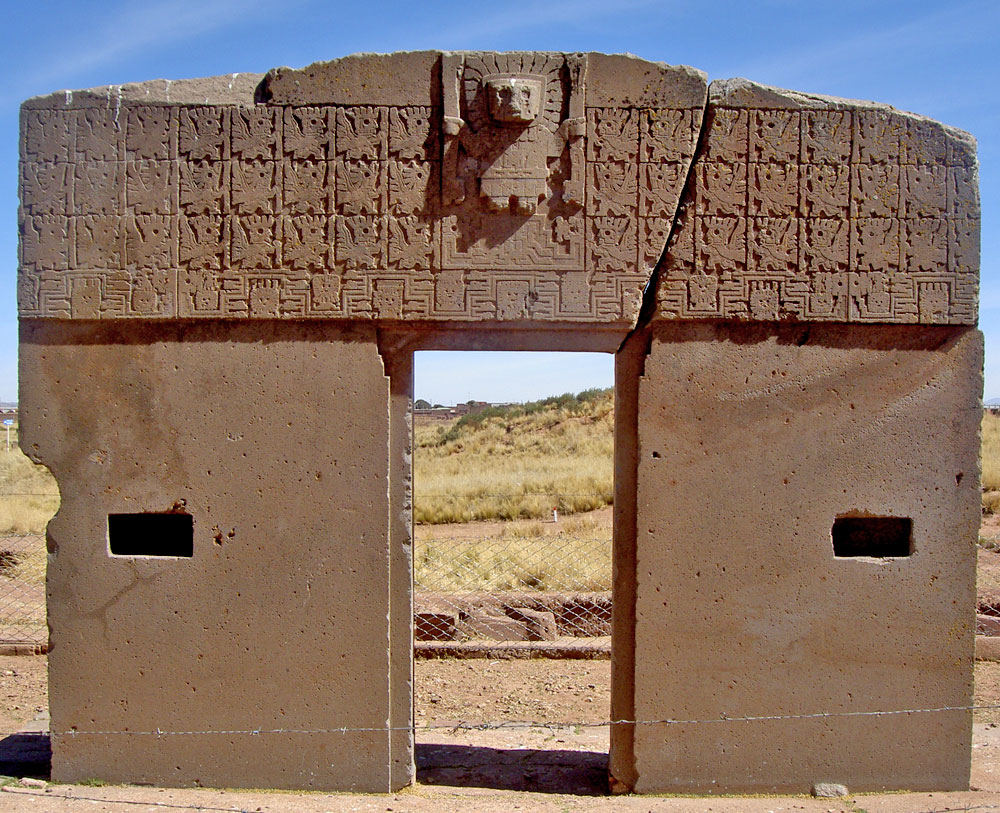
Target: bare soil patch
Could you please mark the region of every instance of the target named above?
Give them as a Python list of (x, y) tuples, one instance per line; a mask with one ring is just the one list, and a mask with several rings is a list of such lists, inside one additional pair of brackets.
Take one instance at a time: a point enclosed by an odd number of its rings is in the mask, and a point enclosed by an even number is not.
[(0, 734), (18, 731), (28, 722), (34, 719), (38, 714), (48, 710), (47, 683), (47, 657), (43, 655), (34, 656), (0, 656)]
[(557, 723), (607, 720), (610, 712), (610, 661), (533, 659), (503, 660), (470, 659), (466, 660), (422, 660), (415, 663), (415, 705), (417, 726), (428, 724), (512, 720)]
[[(146, 788), (134, 786), (73, 786), (21, 787), (0, 791), (0, 809), (14, 811), (117, 811), (177, 809), (292, 813), (336, 810), (449, 813), (454, 810), (499, 811), (521, 810), (594, 812), (603, 810), (738, 813), (799, 810), (832, 813), (911, 813), (952, 810), (996, 809), (1000, 804), (1000, 727), (990, 724), (988, 713), (978, 713), (973, 755), (973, 791), (963, 793), (852, 795), (844, 799), (817, 800), (806, 797), (605, 797), (607, 728), (543, 727), (478, 731), (452, 728), (417, 732), (418, 784), (397, 794), (377, 795)], [(466, 722), (531, 719), (558, 722), (599, 721), (608, 713), (610, 665), (607, 661), (476, 661), (416, 662), (417, 726)], [(45, 656), (0, 657), (0, 720), (30, 720), (45, 698)], [(995, 702), (1000, 695), (1000, 664), (977, 664), (977, 702)]]

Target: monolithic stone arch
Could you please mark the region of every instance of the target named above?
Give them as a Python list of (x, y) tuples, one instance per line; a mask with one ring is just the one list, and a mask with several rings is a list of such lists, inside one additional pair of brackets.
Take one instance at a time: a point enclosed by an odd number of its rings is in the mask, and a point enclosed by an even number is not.
[[(977, 321), (979, 214), (974, 141), (965, 133), (885, 106), (790, 92), (623, 56), (544, 53), (424, 52), (354, 56), (297, 70), (62, 92), (22, 105), (20, 302), (22, 447), (58, 477), (63, 503), (47, 534), (53, 778), (388, 791), (413, 781), (409, 425), (414, 348), (594, 349), (617, 353), (613, 719), (612, 742), (612, 786), (643, 791), (806, 791), (814, 781), (841, 781), (858, 790), (959, 788), (968, 786), (982, 346)], [(189, 549), (145, 557), (115, 546), (113, 526), (152, 517), (190, 534)], [(940, 708), (923, 714), (869, 713)]]

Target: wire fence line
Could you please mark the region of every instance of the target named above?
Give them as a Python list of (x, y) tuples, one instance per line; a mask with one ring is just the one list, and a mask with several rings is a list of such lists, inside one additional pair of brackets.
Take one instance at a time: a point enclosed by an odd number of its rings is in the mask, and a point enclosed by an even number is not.
[[(552, 490), (530, 491), (513, 491), (493, 492), (477, 490), (470, 494), (463, 493), (460, 497), (464, 500), (472, 500), (480, 498), (517, 498), (527, 496), (544, 496), (556, 498), (565, 498), (576, 497), (581, 498), (602, 497), (604, 493), (596, 492), (585, 492), (575, 493)], [(457, 496), (453, 493), (447, 492), (441, 493), (418, 491), (415, 492), (417, 498), (451, 498)]]
[[(419, 525), (414, 528), (414, 637), (417, 649), (456, 645), (464, 647), (525, 642), (550, 643), (555, 648), (595, 648), (609, 652), (612, 616), (612, 546), (610, 522), (587, 524), (582, 514), (543, 520), (471, 523), (485, 530), (477, 534), (469, 526)], [(48, 637), (45, 602), (46, 543), (43, 533), (0, 533), (0, 644), (44, 648)], [(0, 496), (47, 497), (52, 495), (26, 492), (7, 493)], [(1000, 615), (1000, 607), (980, 606), (980, 614)], [(574, 495), (526, 491), (556, 498)]]
[[(459, 534), (451, 533), (445, 525), (419, 525), (414, 528), (414, 636), (418, 649), (430, 642), (470, 645), (529, 641), (554, 643), (561, 647), (610, 647), (612, 608), (612, 543), (610, 522), (598, 523), (583, 516), (565, 515), (561, 523), (555, 510), (550, 520), (528, 519), (497, 526), (498, 522), (462, 526)], [(554, 500), (569, 498), (569, 494), (545, 492)], [(473, 527), (488, 529), (475, 534)]]
[[(620, 726), (686, 726), (842, 718), (876, 718), (920, 714), (985, 711), (1000, 709), (1000, 704), (972, 704), (966, 705), (863, 711), (814, 712), (793, 714), (745, 715), (704, 718), (666, 718), (649, 720), (637, 719), (613, 719), (593, 721), (556, 722), (532, 720), (506, 720), (477, 722), (461, 721), (445, 723), (431, 723), (402, 726), (340, 726), (316, 728), (273, 728), (182, 730), (157, 729), (141, 730), (90, 730), (74, 728), (56, 732), (37, 732), (39, 735), (73, 737), (84, 736), (127, 736), (150, 737), (185, 736), (288, 735), (449, 731), (454, 732), (499, 730), (601, 728)], [(7, 732), (11, 734), (30, 734), (35, 732)]]

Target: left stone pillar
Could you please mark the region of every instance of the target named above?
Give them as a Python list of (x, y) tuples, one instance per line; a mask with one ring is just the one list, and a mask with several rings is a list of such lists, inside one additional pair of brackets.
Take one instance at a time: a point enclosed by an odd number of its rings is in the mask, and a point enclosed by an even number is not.
[[(412, 735), (391, 732), (388, 722), (409, 696), (408, 669), (391, 668), (389, 384), (372, 330), (289, 323), (125, 325), (22, 320), (20, 352), (24, 449), (33, 459), (50, 467), (59, 482), (63, 503), (48, 529), (52, 775), (55, 780), (191, 785), (333, 789), (386, 792), (412, 781)], [(109, 514), (188, 514), (194, 533), (190, 556), (114, 555), (109, 545)]]

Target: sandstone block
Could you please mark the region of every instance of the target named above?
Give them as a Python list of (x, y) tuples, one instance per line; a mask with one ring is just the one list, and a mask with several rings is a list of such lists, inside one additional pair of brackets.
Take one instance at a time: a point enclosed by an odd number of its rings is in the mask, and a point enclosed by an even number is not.
[(535, 610), (521, 607), (510, 607), (505, 610), (507, 615), (524, 626), (527, 641), (551, 641), (557, 639), (557, 634), (555, 617), (552, 612)]

